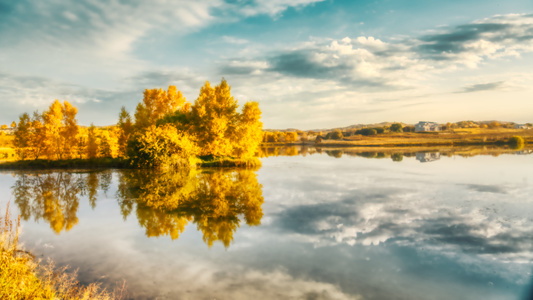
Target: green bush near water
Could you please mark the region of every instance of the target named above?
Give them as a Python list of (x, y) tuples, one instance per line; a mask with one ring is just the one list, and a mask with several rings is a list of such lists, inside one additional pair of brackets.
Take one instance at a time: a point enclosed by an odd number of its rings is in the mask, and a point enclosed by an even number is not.
[(513, 148), (518, 149), (523, 147), (525, 143), (524, 139), (520, 136), (514, 136), (510, 138), (509, 137), (508, 144)]

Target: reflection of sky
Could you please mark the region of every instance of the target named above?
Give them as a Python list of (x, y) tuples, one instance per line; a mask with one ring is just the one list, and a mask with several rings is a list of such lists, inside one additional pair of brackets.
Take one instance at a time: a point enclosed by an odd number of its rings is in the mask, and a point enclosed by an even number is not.
[[(339, 160), (324, 154), (303, 157), (274, 157), (263, 159), (263, 166), (258, 172), (264, 198), (262, 227), (241, 226), (234, 235), (234, 242), (226, 251), (220, 243), (208, 250), (194, 226), (189, 225), (179, 239), (173, 242), (169, 237), (147, 238), (133, 215), (123, 222), (114, 194), (116, 189), (116, 175), (107, 196), (101, 191), (95, 210), (91, 210), (86, 197), (81, 197), (78, 224), (68, 232), (56, 236), (42, 220), (38, 224), (31, 222), (24, 223), (24, 239), (27, 247), (39, 254), (52, 257), (59, 263), (78, 267), (83, 280), (100, 280), (111, 285), (125, 278), (133, 296), (141, 298), (155, 296), (171, 299), (177, 294), (183, 299), (271, 299), (275, 298), (314, 299), (427, 299), (429, 294), (434, 299), (516, 299), (531, 281), (533, 238), (532, 201), (533, 178), (529, 167), (533, 159), (529, 156), (513, 156), (461, 158), (444, 158), (429, 164), (421, 164), (413, 158), (400, 162), (344, 156)], [(15, 180), (6, 173), (2, 178), (2, 189)]]

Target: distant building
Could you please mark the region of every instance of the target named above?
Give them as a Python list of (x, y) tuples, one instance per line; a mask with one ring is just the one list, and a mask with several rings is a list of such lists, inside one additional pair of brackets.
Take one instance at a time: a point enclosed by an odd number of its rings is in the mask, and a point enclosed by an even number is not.
[(436, 131), (440, 131), (440, 125), (434, 122), (430, 122), (420, 121), (419, 123), (415, 125), (415, 132), (423, 132)]
[(429, 162), (433, 161), (441, 159), (440, 158), (440, 153), (438, 152), (417, 152), (416, 155), (416, 159), (421, 162)]
[(524, 124), (515, 124), (514, 127), (516, 129), (529, 129), (529, 126), (528, 126)]
[(521, 151), (516, 151), (515, 154), (522, 155), (528, 155), (533, 154), (533, 150), (519, 150)]

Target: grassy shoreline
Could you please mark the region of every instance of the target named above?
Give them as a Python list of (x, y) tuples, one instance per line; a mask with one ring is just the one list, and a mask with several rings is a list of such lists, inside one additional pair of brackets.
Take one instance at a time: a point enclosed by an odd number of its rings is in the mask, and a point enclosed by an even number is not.
[[(136, 169), (129, 162), (127, 159), (119, 158), (96, 158), (92, 159), (79, 159), (57, 160), (46, 160), (42, 159), (32, 160), (24, 160), (8, 161), (0, 163), (0, 170), (39, 170), (62, 169)], [(231, 157), (200, 157), (199, 160), (198, 167), (207, 168), (228, 168), (239, 167), (254, 168), (260, 166), (261, 164), (260, 160), (256, 158), (244, 159), (238, 159)]]
[(40, 260), (36, 260), (34, 255), (20, 247), (19, 239), (20, 227), (20, 217), (15, 220), (11, 217), (8, 204), (5, 213), (0, 208), (0, 299), (83, 299), (104, 300), (121, 299), (125, 296), (125, 284), (114, 291), (110, 292), (102, 288), (99, 283), (93, 283), (86, 286), (81, 285), (76, 278), (76, 272), (72, 273), (66, 272), (66, 268), (61, 268), (57, 269), (51, 261), (44, 265)]
[(526, 144), (533, 144), (533, 129), (529, 129), (525, 130), (521, 129), (501, 129), (497, 130), (491, 129), (464, 129), (452, 131), (434, 132), (424, 132), (386, 133), (369, 136), (355, 135), (344, 137), (338, 140), (330, 139), (325, 139), (316, 143), (312, 141), (285, 143), (262, 143), (261, 146), (265, 147), (285, 145), (298, 145), (322, 147), (417, 147), (458, 146), (500, 146), (507, 145), (512, 136), (519, 136), (523, 138)]

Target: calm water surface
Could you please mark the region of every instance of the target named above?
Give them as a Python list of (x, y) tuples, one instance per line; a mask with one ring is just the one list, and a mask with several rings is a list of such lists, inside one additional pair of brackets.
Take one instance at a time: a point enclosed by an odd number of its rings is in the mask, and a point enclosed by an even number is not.
[(77, 172), (1, 172), (0, 188), (5, 195), (10, 195), (11, 207), (23, 217), (23, 240), (26, 248), (43, 258), (50, 257), (59, 264), (79, 268), (79, 278), (84, 282), (98, 281), (111, 288), (125, 279), (131, 299), (530, 299), (533, 264), (533, 155), (476, 156), (469, 158), (422, 154), (400, 159), (373, 159), (329, 153), (302, 156), (276, 156), (262, 159), (263, 166), (257, 171), (205, 171), (188, 175), (144, 173), (133, 171)]

